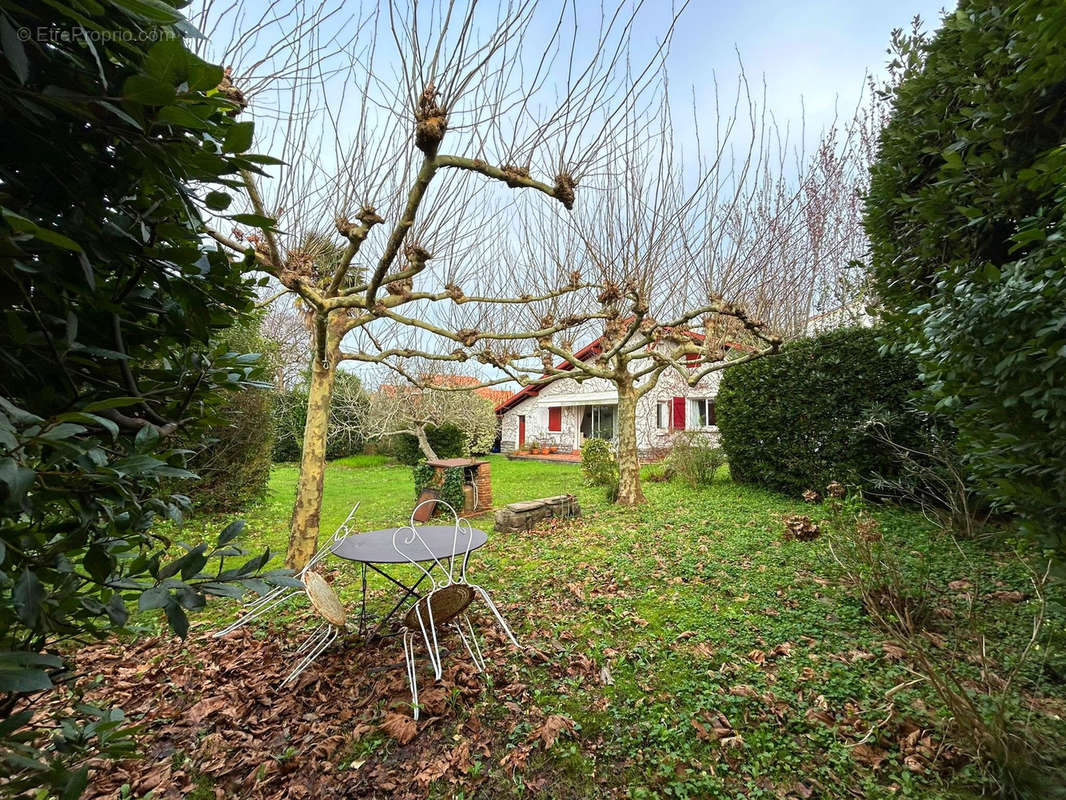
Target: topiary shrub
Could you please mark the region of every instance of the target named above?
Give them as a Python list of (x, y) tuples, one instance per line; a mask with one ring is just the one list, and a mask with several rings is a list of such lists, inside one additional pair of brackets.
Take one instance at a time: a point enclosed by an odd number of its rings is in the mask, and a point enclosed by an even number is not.
[(617, 494), (618, 476), (618, 470), (614, 452), (609, 441), (598, 438), (589, 438), (583, 444), (581, 450), (581, 467), (586, 485), (591, 486), (612, 486)]
[[(881, 352), (876, 329), (846, 328), (789, 343), (776, 355), (726, 369), (717, 398), (717, 420), (733, 478), (794, 494), (835, 480), (860, 484), (876, 473), (890, 476), (898, 469), (892, 449), (875, 441), (863, 424), (870, 408), (896, 412), (899, 420), (906, 409), (909, 396), (920, 386), (915, 362), (908, 356)], [(892, 440), (905, 442), (914, 434), (902, 429), (892, 432)]]
[(692, 488), (710, 486), (718, 469), (726, 463), (725, 453), (721, 448), (712, 446), (707, 437), (697, 431), (683, 431), (675, 434), (667, 461), (668, 467), (672, 473), (681, 477)]
[[(427, 429), (426, 435), (433, 450), (439, 458), (454, 458), (468, 455), (465, 435), (456, 425), (446, 424), (439, 427)], [(393, 438), (392, 444), (393, 454), (399, 463), (413, 466), (425, 457), (418, 445), (416, 437), (409, 434), (399, 434)]]
[(915, 353), (930, 391), (930, 405), (951, 417), (969, 478), (1003, 510), (1018, 512), (1034, 532), (1046, 535), (1066, 564), (1066, 370), (1066, 286), (1064, 222), (1066, 214), (1066, 65), (1062, 47), (1066, 7), (1060, 0), (1001, 4), (990, 0), (964, 0), (934, 36), (897, 37), (895, 65), (906, 65), (896, 85), (890, 88), (893, 117), (881, 134), (863, 221), (871, 243), (871, 276), (896, 340)]

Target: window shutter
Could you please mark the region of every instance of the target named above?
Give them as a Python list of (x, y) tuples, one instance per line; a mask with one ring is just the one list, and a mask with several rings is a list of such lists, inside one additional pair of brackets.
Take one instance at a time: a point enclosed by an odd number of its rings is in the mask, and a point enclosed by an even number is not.
[(693, 370), (697, 368), (700, 357), (700, 355), (696, 353), (685, 353), (685, 359), (686, 363), (689, 370)]
[(713, 399), (708, 399), (707, 402), (708, 425), (713, 426), (717, 426), (716, 413), (716, 401)]
[(686, 426), (685, 410), (685, 405), (686, 401), (684, 397), (674, 397), (672, 400), (672, 427), (677, 430), (684, 430)]
[(548, 430), (552, 432), (561, 432), (561, 407), (549, 407), (548, 412)]

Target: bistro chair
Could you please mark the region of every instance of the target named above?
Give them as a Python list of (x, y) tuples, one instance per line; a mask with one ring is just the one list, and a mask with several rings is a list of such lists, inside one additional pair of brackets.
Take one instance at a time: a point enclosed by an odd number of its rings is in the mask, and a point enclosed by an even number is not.
[(338, 528), (319, 549), (303, 568), (292, 576), (302, 583), (302, 586), (279, 586), (258, 598), (250, 604), (243, 615), (225, 628), (213, 634), (215, 638), (224, 636), (240, 628), (283, 602), (300, 593), (305, 592), (309, 594), (305, 578), (309, 575), (317, 564), (330, 554), (338, 541), (352, 533), (351, 523), (361, 503), (357, 502), (342, 524)]
[(279, 690), (296, 679), (313, 663), (318, 656), (328, 648), (345, 629), (346, 621), (346, 614), (343, 606), (335, 592), (321, 575), (312, 571), (303, 575), (302, 580), (311, 606), (318, 616), (323, 620), (300, 646), (296, 651), (297, 655), (303, 653), (304, 657), (279, 685)]
[[(481, 596), (507, 637), (516, 648), (521, 647), (484, 587), (469, 583), (467, 569), (472, 541), (472, 530), (468, 521), (460, 518), (452, 506), (439, 500), (432, 500), (438, 507), (442, 506), (453, 514), (454, 522), (451, 551), (445, 562), (431, 555), (426, 567), (411, 556), (411, 552), (432, 552), (413, 523), (421, 505), (415, 507), (408, 525), (397, 529), (393, 535), (393, 547), (430, 581), (431, 589), (412, 605), (405, 615), (401, 628), (406, 668), (411, 689), (414, 720), (419, 718), (415, 649), (415, 640), (420, 637), (426, 647), (436, 680), (442, 678), (442, 661), (438, 635), (447, 626), (455, 628), (478, 671), (485, 671), (485, 659), (473, 624), (466, 611), (475, 598)], [(422, 548), (410, 548), (417, 539)]]

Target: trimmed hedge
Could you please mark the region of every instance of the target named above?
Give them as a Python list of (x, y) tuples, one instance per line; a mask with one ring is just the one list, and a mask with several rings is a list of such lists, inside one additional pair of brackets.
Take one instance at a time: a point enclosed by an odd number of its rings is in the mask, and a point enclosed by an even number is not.
[[(879, 416), (901, 417), (905, 414), (910, 396), (920, 384), (914, 360), (900, 354), (881, 354), (876, 329), (846, 328), (790, 343), (779, 354), (726, 369), (716, 403), (719, 429), (733, 479), (795, 494), (810, 488), (820, 491), (832, 480), (861, 484), (874, 473), (893, 474), (896, 468), (890, 452), (871, 441), (862, 424), (876, 407)], [(907, 436), (902, 429), (896, 438)]]
[[(460, 429), (452, 424), (446, 424), (436, 428), (427, 429), (427, 437), (435, 453), (440, 459), (462, 457), (468, 455), (466, 437)], [(393, 450), (396, 460), (402, 464), (413, 466), (424, 458), (415, 436), (408, 434), (399, 434), (393, 438)]]

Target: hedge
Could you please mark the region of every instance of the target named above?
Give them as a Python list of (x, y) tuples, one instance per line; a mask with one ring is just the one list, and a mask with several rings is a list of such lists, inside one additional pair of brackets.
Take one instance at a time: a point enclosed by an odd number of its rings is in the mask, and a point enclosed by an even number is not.
[(865, 433), (863, 423), (876, 408), (879, 417), (900, 417), (906, 413), (909, 397), (919, 385), (916, 364), (906, 355), (881, 353), (876, 329), (846, 328), (790, 343), (779, 354), (726, 369), (716, 403), (719, 428), (733, 478), (796, 495), (809, 488), (821, 491), (830, 480), (861, 484), (876, 473), (893, 474), (895, 469), (891, 456)]
[(1030, 530), (1046, 536), (1066, 565), (1066, 282), (1066, 52), (1066, 5), (1060, 0), (1031, 0), (1004, 4), (987, 0), (964, 0), (933, 38), (914, 37), (899, 43), (897, 65), (908, 65), (891, 94), (893, 117), (881, 135), (877, 160), (873, 167), (864, 223), (871, 245), (873, 287), (884, 303), (884, 317), (894, 326), (893, 337), (915, 353), (930, 391), (930, 405), (951, 418), (958, 431), (958, 444), (976, 488), (994, 500), (1000, 510), (1017, 512)]

